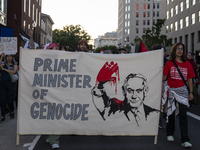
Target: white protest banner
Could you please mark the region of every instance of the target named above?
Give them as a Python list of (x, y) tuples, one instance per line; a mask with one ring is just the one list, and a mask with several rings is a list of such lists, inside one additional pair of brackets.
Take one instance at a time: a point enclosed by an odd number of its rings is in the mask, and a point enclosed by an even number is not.
[(69, 52), (49, 50), (33, 50), (21, 49), (20, 54), (19, 92), (18, 121), (17, 133), (21, 135), (26, 134), (67, 134), (90, 135), (158, 135), (158, 125), (161, 95), (162, 71), (163, 51), (161, 50), (135, 54), (136, 55), (101, 54), (77, 52), (73, 53)]
[(16, 54), (17, 52), (17, 37), (0, 37), (0, 55), (3, 51), (5, 54)]

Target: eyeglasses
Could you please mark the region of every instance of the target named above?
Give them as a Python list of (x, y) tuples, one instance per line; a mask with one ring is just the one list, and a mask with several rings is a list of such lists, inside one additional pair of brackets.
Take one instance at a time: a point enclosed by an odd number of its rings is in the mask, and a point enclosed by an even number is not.
[(178, 50), (183, 50), (183, 48), (175, 48)]

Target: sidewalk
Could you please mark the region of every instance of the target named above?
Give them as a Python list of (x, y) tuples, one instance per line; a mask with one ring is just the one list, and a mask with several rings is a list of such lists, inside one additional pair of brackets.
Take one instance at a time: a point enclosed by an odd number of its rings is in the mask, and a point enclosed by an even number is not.
[(17, 147), (16, 143), (17, 121), (17, 111), (15, 108), (15, 118), (11, 120), (9, 114), (6, 114), (6, 122), (2, 124), (0, 124), (0, 149), (3, 150), (28, 150), (28, 147), (23, 147), (23, 145), (28, 143), (32, 143), (36, 136), (34, 135), (21, 135), (19, 140), (20, 142), (20, 143)]

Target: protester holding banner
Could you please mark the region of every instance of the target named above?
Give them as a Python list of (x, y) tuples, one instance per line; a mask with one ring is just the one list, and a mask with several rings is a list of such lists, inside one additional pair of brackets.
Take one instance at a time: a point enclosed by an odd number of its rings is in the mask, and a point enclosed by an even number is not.
[(1, 97), (0, 101), (1, 111), (2, 119), (1, 117), (0, 123), (4, 123), (6, 120), (5, 116), (6, 112), (6, 101), (7, 99), (10, 111), (10, 118), (13, 119), (14, 117), (14, 104), (13, 102), (15, 94), (15, 82), (14, 84), (11, 80), (10, 74), (16, 74), (18, 66), (14, 63), (14, 59), (13, 55), (7, 55), (5, 56), (5, 60), (4, 64), (2, 64), (2, 60), (4, 56), (4, 52), (3, 54), (2, 52), (0, 60), (1, 68), (1, 74), (0, 89), (0, 93)]
[[(47, 135), (46, 138), (46, 142), (51, 144), (53, 150), (54, 149), (59, 149), (59, 141), (60, 135)], [(55, 50), (59, 50), (59, 44), (55, 43), (50, 43), (44, 46), (46, 47), (43, 49)]]
[[(169, 141), (174, 141), (173, 134), (174, 136), (175, 126), (175, 112), (179, 111), (179, 120), (181, 135), (181, 142), (183, 147), (192, 147), (192, 143), (189, 143), (190, 140), (188, 136), (188, 128), (187, 113), (187, 109), (189, 106), (189, 100), (193, 100), (193, 87), (192, 78), (196, 76), (191, 65), (189, 61), (186, 60), (185, 49), (185, 48), (184, 44), (180, 43), (176, 43), (172, 48), (170, 55), (169, 61), (166, 64), (164, 68), (163, 75), (163, 81), (167, 80), (167, 86), (165, 87), (162, 102), (162, 104), (165, 104), (167, 100), (168, 107), (167, 114), (167, 125), (166, 129), (167, 139)], [(189, 92), (185, 83), (184, 80), (187, 82), (188, 80)]]
[(82, 39), (82, 41), (81, 39), (78, 43), (78, 51), (81, 52), (88, 52), (88, 46), (89, 48), (87, 41)]

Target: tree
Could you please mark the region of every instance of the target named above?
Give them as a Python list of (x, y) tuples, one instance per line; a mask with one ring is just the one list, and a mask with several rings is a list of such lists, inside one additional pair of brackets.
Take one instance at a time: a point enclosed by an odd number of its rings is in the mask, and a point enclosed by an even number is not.
[(161, 30), (165, 23), (165, 19), (157, 19), (156, 23), (153, 25), (151, 30), (146, 30), (146, 34), (142, 36), (142, 39), (139, 39), (141, 38), (136, 38), (134, 39), (134, 43), (133, 43), (135, 46), (136, 51), (138, 50), (141, 40), (143, 40), (144, 43), (146, 47), (150, 50), (151, 50), (151, 47), (156, 44), (167, 46), (171, 46), (172, 44), (172, 38), (167, 39), (167, 36), (165, 35), (161, 35)]
[(63, 27), (63, 30), (61, 30), (57, 29), (53, 30), (53, 42), (56, 42), (60, 44), (60, 45), (69, 46), (69, 50), (73, 50), (73, 48), (77, 47), (78, 43), (81, 39), (85, 39), (88, 42), (90, 42), (91, 38), (90, 34), (89, 36), (88, 34), (81, 25), (68, 25)]

